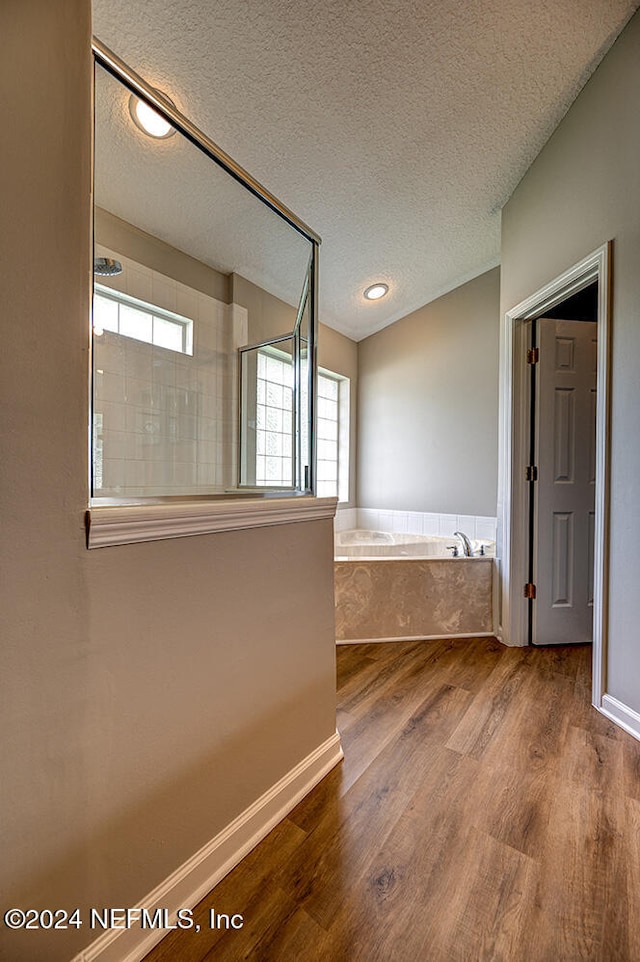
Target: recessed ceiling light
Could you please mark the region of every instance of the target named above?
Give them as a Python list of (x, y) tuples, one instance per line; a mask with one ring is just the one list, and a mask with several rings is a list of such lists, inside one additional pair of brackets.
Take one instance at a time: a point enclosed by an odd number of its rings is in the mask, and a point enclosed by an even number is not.
[[(129, 109), (132, 118), (137, 127), (145, 133), (157, 139), (165, 139), (175, 134), (175, 128), (156, 110), (144, 101), (132, 94), (129, 101)], [(173, 102), (158, 90), (159, 94), (173, 106)]]
[(370, 300), (376, 300), (386, 295), (389, 289), (387, 284), (381, 283), (377, 283), (367, 288), (364, 292), (364, 297)]

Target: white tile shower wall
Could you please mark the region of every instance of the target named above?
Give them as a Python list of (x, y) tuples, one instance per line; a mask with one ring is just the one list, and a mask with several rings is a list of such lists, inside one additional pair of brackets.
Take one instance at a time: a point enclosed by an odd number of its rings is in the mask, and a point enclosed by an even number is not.
[(152, 495), (219, 493), (235, 485), (237, 405), (237, 344), (246, 342), (247, 310), (216, 300), (104, 248), (96, 248), (97, 254), (121, 260), (123, 272), (112, 278), (101, 278), (111, 287), (194, 320), (193, 357), (107, 332), (94, 340), (95, 402), (96, 423), (103, 426), (97, 441), (96, 494), (115, 497)]
[(335, 516), (334, 525), (334, 531), (340, 531), (349, 530), (357, 527), (357, 509), (353, 508), (338, 508)]
[(451, 537), (455, 531), (461, 531), (474, 539), (496, 540), (497, 521), (496, 517), (470, 516), (415, 512), (405, 512), (379, 509), (359, 508), (356, 511), (356, 522), (353, 526), (363, 529), (436, 536)]
[(227, 446), (226, 451), (229, 459), (231, 482), (230, 487), (236, 488), (239, 476), (238, 455), (238, 418), (240, 401), (238, 396), (239, 380), (239, 360), (238, 349), (248, 344), (249, 331), (248, 322), (248, 309), (233, 303), (227, 306), (231, 339), (231, 349), (228, 359), (228, 379), (227, 386), (228, 396), (231, 400), (232, 420), (226, 422), (225, 439)]

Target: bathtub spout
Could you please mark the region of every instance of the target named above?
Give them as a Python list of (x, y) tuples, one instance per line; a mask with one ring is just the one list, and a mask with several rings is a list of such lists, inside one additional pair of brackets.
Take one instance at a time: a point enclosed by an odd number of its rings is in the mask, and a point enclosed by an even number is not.
[(454, 537), (458, 537), (461, 541), (463, 546), (463, 554), (467, 557), (471, 557), (473, 553), (471, 544), (470, 540), (466, 534), (459, 531), (454, 532)]

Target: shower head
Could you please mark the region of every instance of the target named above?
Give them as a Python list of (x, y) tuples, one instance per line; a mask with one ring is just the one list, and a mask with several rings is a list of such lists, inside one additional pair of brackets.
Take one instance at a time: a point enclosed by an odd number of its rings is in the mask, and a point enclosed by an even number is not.
[(101, 276), (113, 276), (122, 273), (123, 268), (119, 261), (108, 257), (96, 257), (94, 260), (94, 274)]

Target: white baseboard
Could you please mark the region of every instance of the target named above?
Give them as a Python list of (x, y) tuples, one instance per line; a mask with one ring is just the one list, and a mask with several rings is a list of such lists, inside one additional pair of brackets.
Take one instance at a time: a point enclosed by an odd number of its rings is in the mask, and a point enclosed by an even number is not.
[(602, 706), (595, 706), (599, 711), (626, 731), (640, 741), (640, 714), (627, 706), (612, 696), (605, 694), (602, 699)]
[[(167, 909), (171, 922), (179, 908), (191, 909), (227, 875), (298, 803), (344, 756), (338, 731), (324, 742), (239, 816), (143, 899), (135, 908), (147, 909), (151, 915), (158, 909)], [(75, 957), (71, 962), (139, 962), (168, 932), (164, 929), (143, 929), (137, 926), (128, 929), (108, 930)]]
[(428, 636), (424, 635), (414, 636), (399, 636), (368, 638), (348, 639), (336, 639), (336, 645), (364, 644), (377, 643), (422, 641), (429, 641), (455, 639), (476, 638), (488, 638), (495, 637), (495, 632), (476, 632), (470, 633), (447, 634), (443, 633)]

